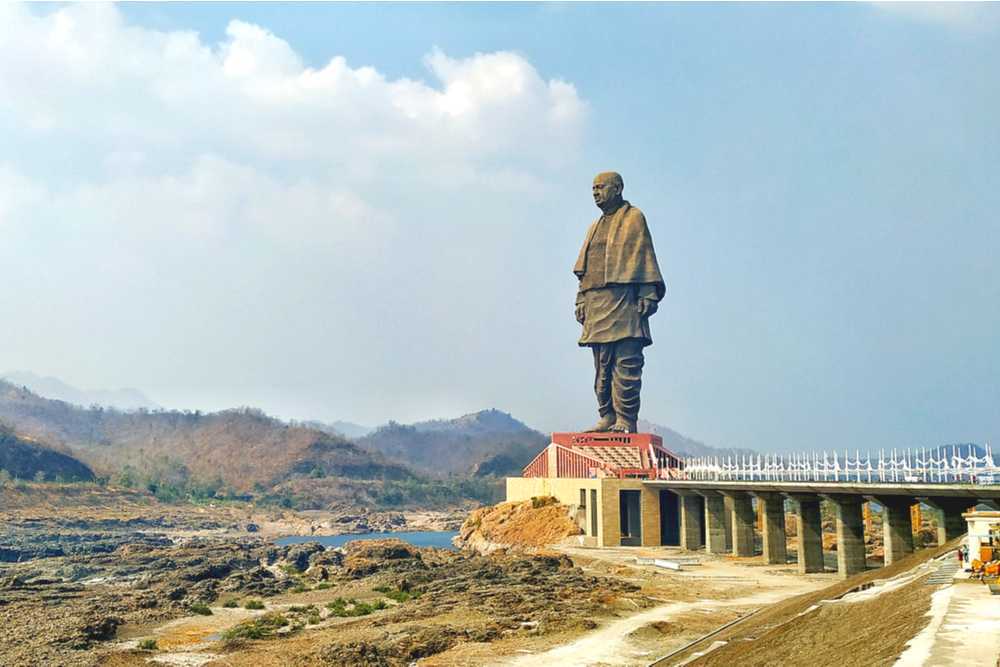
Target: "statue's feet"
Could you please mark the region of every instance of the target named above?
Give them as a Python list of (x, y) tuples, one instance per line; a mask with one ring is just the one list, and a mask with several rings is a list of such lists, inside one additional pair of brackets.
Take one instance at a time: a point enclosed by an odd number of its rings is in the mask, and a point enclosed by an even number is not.
[(606, 432), (612, 429), (613, 426), (616, 422), (616, 415), (612, 413), (611, 415), (602, 416), (598, 423), (594, 426), (586, 430), (585, 432)]
[(612, 432), (623, 433), (636, 433), (636, 423), (619, 417), (615, 422), (608, 430)]

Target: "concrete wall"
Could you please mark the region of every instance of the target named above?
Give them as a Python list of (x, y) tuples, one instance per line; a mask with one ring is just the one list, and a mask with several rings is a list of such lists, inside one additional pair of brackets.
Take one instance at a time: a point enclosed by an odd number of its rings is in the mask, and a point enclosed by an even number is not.
[(597, 544), (603, 546), (620, 546), (621, 542), (619, 492), (623, 489), (640, 491), (640, 515), (643, 546), (659, 546), (660, 540), (659, 490), (643, 484), (642, 480), (607, 478), (506, 478), (506, 501), (521, 501), (540, 496), (553, 496), (561, 503), (578, 508), (581, 488), (587, 491), (588, 505), (586, 512), (587, 535), (590, 536), (589, 519), (591, 510), (589, 506), (590, 490), (597, 489), (598, 525)]

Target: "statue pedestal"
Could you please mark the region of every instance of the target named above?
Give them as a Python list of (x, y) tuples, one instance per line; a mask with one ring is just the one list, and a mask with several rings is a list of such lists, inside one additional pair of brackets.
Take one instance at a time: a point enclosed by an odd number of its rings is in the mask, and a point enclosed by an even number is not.
[(551, 435), (553, 443), (566, 447), (585, 446), (599, 447), (610, 446), (648, 447), (649, 446), (662, 447), (662, 438), (658, 435), (651, 433), (626, 433), (604, 432), (553, 432)]

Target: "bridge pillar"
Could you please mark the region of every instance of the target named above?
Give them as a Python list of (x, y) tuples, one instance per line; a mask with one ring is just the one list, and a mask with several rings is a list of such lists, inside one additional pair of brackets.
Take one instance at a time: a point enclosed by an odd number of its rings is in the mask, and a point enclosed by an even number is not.
[(797, 569), (800, 574), (812, 573), (825, 571), (822, 540), (822, 523), (819, 496), (812, 494), (787, 494), (794, 504), (796, 519), (796, 531)]
[(743, 492), (726, 492), (732, 505), (732, 553), (737, 556), (753, 556), (755, 552), (754, 529), (755, 515), (750, 494)]
[(780, 493), (764, 492), (754, 492), (761, 506), (761, 513), (763, 520), (762, 533), (763, 553), (765, 561), (769, 564), (785, 564), (787, 560), (787, 553), (784, 506), (785, 498)]
[(911, 515), (911, 506), (915, 503), (913, 498), (902, 496), (875, 496), (874, 500), (882, 506), (884, 564), (888, 565), (914, 552), (913, 529)]
[(704, 546), (704, 520), (705, 510), (703, 506), (703, 498), (697, 493), (690, 491), (676, 491), (680, 497), (680, 516), (681, 520), (680, 531), (680, 547), (687, 550), (695, 550)]
[(862, 507), (864, 500), (862, 496), (847, 494), (823, 494), (834, 504), (836, 512), (836, 526), (838, 573), (841, 578), (846, 578), (854, 574), (865, 571), (866, 565)]
[(724, 514), (725, 536), (725, 550), (728, 554), (733, 552), (733, 519), (733, 513), (732, 499), (724, 496)]
[(726, 525), (725, 516), (726, 512), (725, 499), (720, 493), (713, 491), (698, 491), (704, 497), (705, 509), (705, 520), (706, 552), (716, 554), (728, 553), (726, 535)]
[(965, 534), (967, 530), (967, 522), (961, 515), (977, 503), (975, 499), (947, 497), (928, 497), (923, 500), (937, 511), (937, 542), (939, 546), (950, 540)]

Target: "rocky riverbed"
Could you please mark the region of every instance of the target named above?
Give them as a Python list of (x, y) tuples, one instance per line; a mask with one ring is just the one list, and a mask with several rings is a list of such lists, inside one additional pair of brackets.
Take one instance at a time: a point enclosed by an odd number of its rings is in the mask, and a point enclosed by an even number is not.
[[(194, 618), (195, 626), (187, 635), (196, 636), (200, 614), (205, 632), (184, 649), (193, 656), (225, 652), (232, 664), (272, 664), (258, 654), (298, 656), (296, 661), (276, 664), (402, 665), (466, 642), (487, 642), (518, 632), (552, 632), (585, 622), (618, 595), (634, 595), (635, 585), (588, 575), (560, 555), (511, 555), (495, 556), (413, 547), (397, 540), (353, 542), (343, 549), (327, 549), (315, 543), (278, 547), (257, 538), (193, 538), (175, 545), (142, 538), (108, 551), (53, 556), (0, 567), (0, 665), (53, 665), (144, 664), (158, 652), (138, 650), (137, 637), (155, 638), (173, 619)], [(231, 624), (254, 623), (269, 613), (279, 615), (282, 632), (270, 633), (249, 629), (244, 636), (218, 624), (223, 613), (233, 607), (242, 612)], [(168, 634), (160, 633), (160, 650), (171, 647)], [(246, 612), (249, 600), (259, 601), (263, 609)]]
[(647, 604), (630, 583), (587, 575), (566, 557), (554, 553), (481, 555), (473, 552), (414, 547), (397, 540), (358, 541), (334, 550), (313, 542), (277, 547), (277, 536), (458, 529), (467, 512), (396, 512), (345, 510), (322, 512), (267, 511), (243, 504), (163, 505), (135, 492), (115, 496), (96, 489), (73, 497), (15, 497), (0, 508), (0, 652), (0, 664), (5, 666), (66, 665), (212, 664), (213, 656), (226, 656), (227, 664), (266, 665), (401, 665), (466, 644), (479, 645), (522, 634), (532, 635), (594, 625), (591, 616), (606, 613), (626, 597), (630, 609)]

